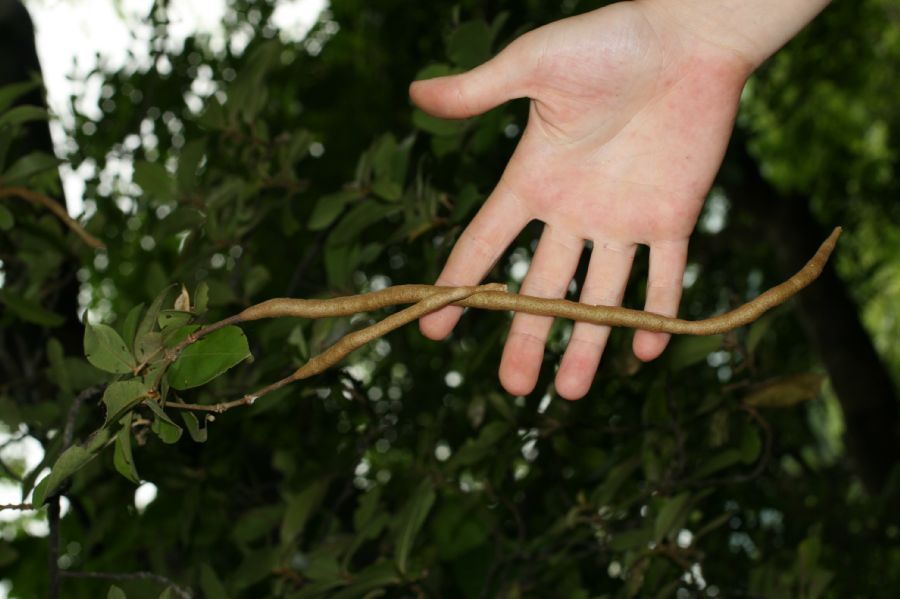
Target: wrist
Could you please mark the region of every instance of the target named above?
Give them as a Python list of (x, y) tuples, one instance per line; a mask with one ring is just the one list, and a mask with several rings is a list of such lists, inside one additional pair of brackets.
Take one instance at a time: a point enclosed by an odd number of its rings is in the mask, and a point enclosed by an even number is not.
[(691, 51), (719, 58), (725, 62), (734, 61), (736, 69), (746, 69), (747, 76), (795, 35), (828, 4), (831, 0), (634, 0), (655, 27), (676, 31), (682, 42)]

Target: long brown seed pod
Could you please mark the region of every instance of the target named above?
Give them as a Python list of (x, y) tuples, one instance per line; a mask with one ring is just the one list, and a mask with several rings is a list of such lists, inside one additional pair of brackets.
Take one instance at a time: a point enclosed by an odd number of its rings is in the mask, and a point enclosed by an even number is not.
[(354, 350), (410, 322), (450, 304), (492, 310), (507, 310), (569, 319), (603, 325), (624, 327), (677, 334), (708, 335), (723, 333), (752, 322), (769, 310), (785, 302), (815, 280), (821, 273), (842, 231), (838, 226), (823, 243), (809, 262), (787, 281), (766, 291), (753, 300), (731, 311), (702, 320), (690, 321), (637, 310), (611, 306), (593, 306), (560, 299), (547, 299), (508, 293), (502, 284), (488, 284), (476, 287), (442, 287), (427, 285), (401, 285), (366, 294), (328, 299), (312, 300), (284, 298), (272, 299), (250, 307), (240, 313), (198, 330), (167, 353), (167, 359), (172, 362), (185, 347), (213, 331), (228, 325), (268, 318), (288, 317), (317, 318), (352, 315), (394, 305), (411, 303), (415, 305), (388, 316), (378, 323), (349, 334), (309, 361), (289, 376), (237, 400), (210, 405), (178, 403), (168, 403), (171, 408), (216, 413), (221, 413), (237, 406), (252, 404), (256, 399), (296, 381), (316, 375), (337, 363)]
[[(711, 335), (730, 331), (753, 321), (769, 310), (785, 302), (816, 279), (819, 275), (832, 252), (843, 229), (837, 227), (823, 243), (810, 261), (787, 281), (766, 291), (753, 300), (731, 311), (705, 319), (694, 321), (680, 319), (643, 311), (613, 306), (587, 305), (563, 299), (548, 299), (497, 291), (480, 291), (455, 302), (454, 305), (490, 310), (504, 310), (571, 319), (601, 325), (623, 327), (676, 334)], [(236, 322), (281, 317), (319, 318), (350, 315), (398, 304), (418, 302), (436, 293), (443, 288), (427, 285), (401, 285), (366, 294), (328, 299), (302, 299), (282, 298), (272, 299), (250, 307), (237, 315)]]

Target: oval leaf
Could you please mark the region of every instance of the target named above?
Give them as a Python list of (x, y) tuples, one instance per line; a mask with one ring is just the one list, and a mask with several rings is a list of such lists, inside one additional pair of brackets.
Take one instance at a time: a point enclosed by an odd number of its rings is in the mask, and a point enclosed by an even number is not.
[(216, 331), (188, 346), (169, 369), (167, 375), (170, 385), (175, 389), (182, 390), (200, 386), (217, 377), (245, 359), (251, 356), (246, 338), (240, 328), (229, 326)]
[(84, 347), (85, 354), (89, 362), (102, 370), (113, 373), (123, 374), (132, 372), (136, 365), (134, 358), (119, 334), (112, 327), (103, 324), (93, 325), (88, 323), (85, 328)]

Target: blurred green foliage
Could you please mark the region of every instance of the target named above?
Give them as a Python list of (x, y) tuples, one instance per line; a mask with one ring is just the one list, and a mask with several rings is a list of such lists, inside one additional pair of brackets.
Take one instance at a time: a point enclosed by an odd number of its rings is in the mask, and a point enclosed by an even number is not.
[[(87, 176), (83, 222), (108, 248), (93, 253), (48, 213), (11, 199), (0, 202), (2, 327), (37, 347), (27, 372), (6, 371), (0, 384), (0, 427), (39, 441), (47, 456), (27, 473), (21, 460), (4, 462), (0, 477), (42, 497), (59, 490), (70, 505), (60, 524), (62, 570), (156, 573), (201, 597), (683, 597), (877, 597), (900, 584), (896, 487), (874, 497), (863, 490), (843, 452), (841, 411), (790, 307), (777, 310), (746, 329), (713, 338), (681, 338), (654, 364), (640, 365), (630, 354), (630, 333), (615, 331), (591, 395), (573, 404), (554, 395), (551, 375), (572, 326), (556, 323), (538, 389), (529, 397), (508, 397), (498, 387), (496, 372), (509, 314), (469, 312), (447, 343), (430, 342), (409, 326), (353, 354), (343, 366), (211, 420), (165, 410), (143, 396), (157, 387), (171, 401), (224, 402), (287, 374), (345, 333), (380, 317), (376, 314), (317, 321), (280, 319), (224, 330), (162, 374), (157, 357), (196, 327), (273, 296), (327, 297), (434, 279), (459, 233), (493, 187), (525, 123), (526, 103), (516, 102), (465, 122), (440, 121), (409, 107), (408, 81), (477, 65), (523, 31), (599, 3), (333, 1), (304, 42), (282, 41), (267, 23), (274, 4), (263, 0), (234, 1), (223, 27), (250, 40), (216, 50), (207, 37), (189, 37), (181, 48), (168, 44), (165, 2), (148, 15), (156, 34), (148, 67), (93, 72), (102, 82), (100, 121), (77, 113), (65, 162)], [(842, 273), (856, 292), (886, 360), (898, 371), (898, 285), (897, 164), (900, 28), (895, 8), (885, 0), (837, 4), (751, 80), (739, 120), (764, 171), (781, 189), (808, 194), (821, 217), (859, 231), (843, 248)], [(694, 281), (686, 291), (682, 316), (697, 319), (739, 302), (777, 281), (766, 249), (752, 245), (752, 227), (731, 213), (722, 194), (706, 211), (691, 252)], [(47, 595), (47, 543), (28, 514), (0, 523), (0, 578), (12, 582), (11, 596), (28, 599)], [(35, 107), (10, 108), (18, 89), (0, 89), (0, 185), (21, 184), (57, 196), (56, 160), (42, 153), (7, 159), (28, 120), (45, 118)], [(63, 578), (62, 597), (153, 597), (174, 592), (153, 579), (115, 581)], [(75, 344), (60, 332), (74, 316), (49, 311), (65, 277), (76, 277), (87, 325)], [(538, 226), (525, 232), (488, 278), (517, 285), (514, 265), (530, 258)], [(63, 452), (68, 409), (84, 390), (95, 389), (74, 416), (75, 445)], [(138, 480), (158, 486), (156, 501), (138, 510), (133, 499)], [(625, 305), (640, 306), (646, 265), (636, 269)]]

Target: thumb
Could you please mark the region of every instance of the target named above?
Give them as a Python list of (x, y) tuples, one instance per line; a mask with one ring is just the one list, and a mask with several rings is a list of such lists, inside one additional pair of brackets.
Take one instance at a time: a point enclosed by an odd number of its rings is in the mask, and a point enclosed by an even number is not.
[(521, 50), (514, 42), (492, 59), (469, 71), (461, 74), (416, 81), (411, 84), (409, 92), (412, 100), (419, 108), (436, 117), (456, 119), (471, 117), (485, 112), (511, 99), (525, 96), (525, 83), (530, 69), (527, 60), (523, 59)]

